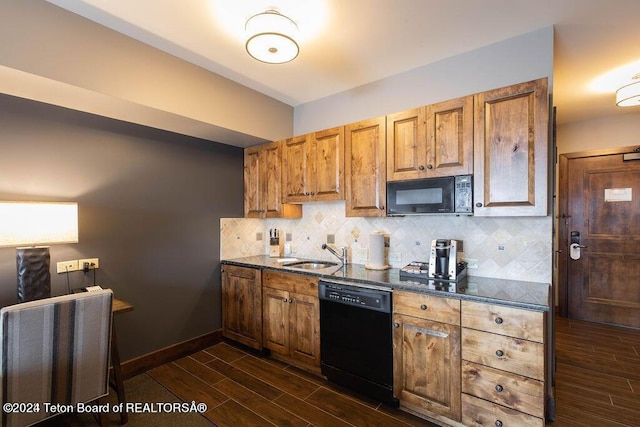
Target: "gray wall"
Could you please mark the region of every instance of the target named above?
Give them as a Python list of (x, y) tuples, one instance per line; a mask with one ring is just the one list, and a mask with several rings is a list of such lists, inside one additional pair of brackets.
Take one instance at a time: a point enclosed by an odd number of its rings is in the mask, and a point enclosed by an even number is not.
[(494, 44), (414, 69), (315, 101), (296, 106), (294, 110), (294, 136), (370, 118), (377, 117), (421, 106), (544, 77), (549, 77), (549, 92), (553, 93), (553, 27), (549, 26), (508, 39)]
[[(79, 244), (51, 246), (52, 291), (54, 295), (67, 293), (66, 275), (55, 273), (55, 262), (88, 257), (99, 257), (101, 267), (96, 273), (96, 283), (114, 290), (115, 296), (133, 303), (136, 310), (116, 317), (122, 359), (126, 360), (221, 328), (220, 299), (219, 218), (243, 216), (242, 149), (0, 94), (0, 200), (78, 201), (79, 205)], [(0, 248), (0, 303), (4, 305), (16, 303), (15, 248)], [(75, 288), (92, 283), (92, 275), (75, 272), (69, 274), (70, 287)]]

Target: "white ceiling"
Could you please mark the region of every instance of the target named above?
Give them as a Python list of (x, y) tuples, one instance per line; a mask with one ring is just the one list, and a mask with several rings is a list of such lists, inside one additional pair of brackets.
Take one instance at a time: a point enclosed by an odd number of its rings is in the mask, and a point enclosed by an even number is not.
[[(47, 0), (52, 3), (291, 105), (296, 106), (550, 25), (555, 26), (554, 103), (558, 108), (558, 123), (567, 123), (600, 116), (640, 112), (640, 106), (625, 108), (615, 107), (615, 89), (640, 71), (640, 32), (638, 28), (640, 1), (636, 0)], [(251, 15), (273, 8), (295, 20), (300, 28), (300, 56), (290, 63), (278, 65), (263, 64), (250, 58), (244, 48), (244, 23)], [(593, 80), (624, 66), (615, 81), (600, 85), (600, 89), (593, 90)]]

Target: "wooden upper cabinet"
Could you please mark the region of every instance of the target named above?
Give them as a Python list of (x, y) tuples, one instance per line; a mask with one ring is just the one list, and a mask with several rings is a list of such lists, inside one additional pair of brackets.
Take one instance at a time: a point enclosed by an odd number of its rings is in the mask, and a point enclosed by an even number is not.
[(387, 180), (390, 181), (471, 174), (473, 169), (473, 96), (468, 96), (394, 114), (387, 116)]
[(310, 150), (309, 135), (303, 135), (287, 139), (283, 144), (283, 159), (282, 163), (283, 183), (283, 201), (287, 202), (300, 202), (308, 200), (309, 187), (309, 183), (307, 182), (308, 168), (307, 164)]
[(426, 108), (422, 107), (385, 116), (387, 129), (386, 142), (387, 168), (387, 180), (391, 181), (413, 179), (426, 177), (427, 152), (426, 129)]
[(283, 169), (283, 202), (301, 202), (325, 200), (336, 200), (345, 199), (343, 190), (344, 184), (344, 127), (342, 126), (288, 139), (284, 144)]
[(301, 207), (294, 205), (283, 205), (281, 197), (281, 141), (270, 143), (245, 149), (244, 156), (244, 186), (245, 190), (244, 199), (245, 218), (277, 218), (281, 217), (292, 218), (300, 218), (302, 214)]
[(547, 216), (548, 146), (549, 112), (548, 108), (547, 79), (546, 78), (481, 93), (475, 96), (474, 187), (474, 216)]
[(337, 200), (344, 199), (344, 125), (314, 133), (311, 141), (312, 145), (311, 155), (314, 161), (311, 165), (311, 172), (309, 181), (311, 182), (312, 195), (314, 200)]
[(426, 170), (428, 177), (464, 175), (473, 173), (473, 148), (474, 144), (473, 127), (473, 95), (426, 106), (426, 113), (427, 161)]
[(345, 153), (346, 217), (385, 217), (386, 194), (385, 137), (385, 117), (380, 117), (350, 124), (345, 127)]
[(262, 202), (263, 194), (262, 195), (263, 183), (263, 179), (264, 172), (262, 172), (263, 165), (261, 161), (261, 149), (258, 147), (251, 147), (244, 150), (244, 212), (246, 218), (264, 217)]

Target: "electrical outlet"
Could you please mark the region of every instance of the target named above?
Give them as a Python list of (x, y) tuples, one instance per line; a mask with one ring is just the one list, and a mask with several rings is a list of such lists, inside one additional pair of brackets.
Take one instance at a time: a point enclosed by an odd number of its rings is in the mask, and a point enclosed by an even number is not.
[(476, 259), (466, 259), (464, 258), (461, 260), (467, 262), (467, 268), (470, 269), (477, 269), (478, 267), (478, 260)]
[(70, 272), (74, 271), (78, 271), (78, 261), (76, 260), (70, 260), (72, 261), (67, 261), (57, 262), (57, 272), (58, 274)]
[(89, 259), (81, 259), (77, 261), (78, 265), (78, 269), (83, 270), (84, 268), (84, 264), (87, 263), (88, 265), (88, 269), (99, 269), (99, 258), (91, 258)]
[(335, 235), (333, 234), (327, 234), (327, 244), (335, 244)]
[(401, 253), (397, 252), (390, 252), (388, 255), (389, 262), (392, 263), (397, 263), (401, 262)]
[(365, 248), (354, 248), (353, 251), (353, 262), (356, 263), (366, 263), (367, 261), (367, 249)]

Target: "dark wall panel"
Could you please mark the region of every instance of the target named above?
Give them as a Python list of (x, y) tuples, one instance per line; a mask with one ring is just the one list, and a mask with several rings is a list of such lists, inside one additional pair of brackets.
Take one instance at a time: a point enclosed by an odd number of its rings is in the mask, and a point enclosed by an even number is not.
[[(135, 304), (135, 311), (116, 316), (121, 357), (126, 360), (221, 328), (220, 301), (219, 218), (242, 216), (243, 190), (241, 149), (0, 94), (0, 200), (75, 201), (79, 203), (79, 244), (51, 246), (52, 291), (55, 296), (93, 283), (93, 275), (80, 272), (56, 275), (55, 264), (59, 261), (98, 257), (101, 268), (96, 271), (96, 284), (113, 289), (117, 297)], [(0, 304), (5, 305), (16, 302), (15, 248), (0, 248)]]

